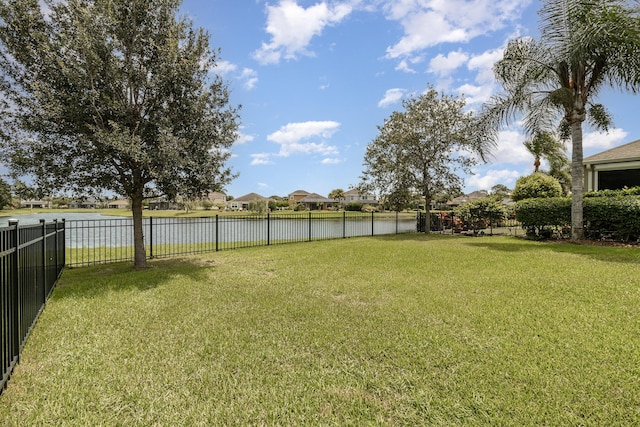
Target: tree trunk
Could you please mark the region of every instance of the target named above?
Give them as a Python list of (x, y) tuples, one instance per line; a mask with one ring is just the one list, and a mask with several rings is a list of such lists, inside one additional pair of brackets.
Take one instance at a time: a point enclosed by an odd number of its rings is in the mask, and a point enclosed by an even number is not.
[(534, 173), (535, 173), (539, 172), (539, 168), (541, 164), (539, 155), (535, 157), (534, 166)]
[(142, 218), (143, 204), (142, 206), (143, 199), (141, 192), (132, 196), (131, 201), (131, 205), (133, 217), (134, 239), (134, 268), (139, 269), (143, 269), (147, 267), (146, 254), (144, 243), (143, 224)]
[(430, 204), (431, 198), (427, 196), (425, 196), (425, 228), (424, 232), (427, 234), (431, 233), (430, 232), (431, 221), (430, 210)]
[(583, 188), (584, 184), (583, 179), (583, 143), (582, 122), (579, 120), (573, 120), (571, 124), (572, 150), (572, 199), (571, 214), (572, 240), (579, 240), (584, 238), (583, 217)]

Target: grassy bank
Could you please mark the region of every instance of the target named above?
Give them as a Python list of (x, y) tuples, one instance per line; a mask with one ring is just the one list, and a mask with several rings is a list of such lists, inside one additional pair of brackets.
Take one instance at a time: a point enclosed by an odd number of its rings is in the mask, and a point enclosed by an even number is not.
[(195, 257), (152, 261), (147, 271), (133, 271), (129, 265), (119, 264), (66, 271), (26, 345), (22, 360), (0, 400), (0, 425), (490, 425), (632, 425), (640, 423), (640, 256), (637, 249), (535, 243), (509, 238), (461, 238), (415, 235), (403, 235), (317, 242), (222, 252)]

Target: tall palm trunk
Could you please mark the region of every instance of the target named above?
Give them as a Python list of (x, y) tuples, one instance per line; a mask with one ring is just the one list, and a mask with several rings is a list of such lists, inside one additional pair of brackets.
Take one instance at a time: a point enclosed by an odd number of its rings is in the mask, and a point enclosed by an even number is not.
[(582, 121), (574, 119), (571, 124), (572, 150), (572, 188), (571, 222), (572, 228), (572, 240), (579, 240), (584, 238), (583, 216), (583, 142)]

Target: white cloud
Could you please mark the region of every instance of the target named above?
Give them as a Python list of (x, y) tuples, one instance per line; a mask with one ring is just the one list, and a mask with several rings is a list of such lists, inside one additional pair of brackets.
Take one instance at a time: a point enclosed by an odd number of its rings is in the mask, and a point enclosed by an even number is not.
[(254, 88), (258, 81), (258, 74), (255, 70), (244, 67), (241, 72), (237, 74), (238, 66), (228, 61), (217, 61), (214, 67), (211, 68), (210, 72), (214, 73), (222, 77), (230, 76), (237, 80), (241, 81), (246, 90), (250, 90)]
[(396, 103), (400, 101), (406, 92), (406, 90), (399, 88), (393, 88), (386, 91), (384, 97), (378, 103), (378, 107), (385, 107)]
[(254, 88), (258, 81), (257, 73), (255, 70), (248, 68), (244, 68), (239, 78), (239, 79), (244, 81), (244, 85), (245, 89), (250, 90)]
[(270, 159), (271, 155), (268, 153), (258, 153), (254, 154), (250, 154), (253, 159), (250, 164), (251, 165), (253, 166), (258, 165), (266, 165), (273, 164), (273, 163)]
[(503, 58), (504, 48), (499, 48), (486, 51), (479, 55), (473, 55), (468, 62), (467, 66), (470, 71), (477, 71), (475, 81), (482, 84), (486, 84), (488, 83), (493, 84), (495, 80), (493, 69), (494, 64), (498, 61)]
[(406, 72), (409, 73), (414, 74), (417, 72), (413, 69), (412, 69), (407, 60), (403, 60), (396, 66), (395, 70), (400, 71)]
[(447, 56), (440, 54), (433, 58), (431, 60), (429, 64), (429, 71), (436, 74), (443, 76), (449, 75), (452, 72), (468, 61), (469, 57), (466, 53), (459, 51), (449, 52)]
[(530, 163), (533, 171), (533, 157), (528, 151), (524, 145), (526, 138), (522, 133), (514, 130), (506, 130), (499, 132), (497, 146), (492, 153), (488, 161), (493, 164), (521, 164), (525, 165)]
[(397, 21), (401, 24), (404, 30), (404, 36), (394, 45), (387, 48), (387, 57), (392, 58), (411, 56), (425, 49), (438, 44), (450, 42), (467, 42), (473, 38), (502, 28), (513, 19), (519, 16), (524, 7), (531, 3), (531, 0), (438, 0), (428, 1), (406, 0), (392, 0), (385, 5), (387, 19)]
[(515, 170), (503, 169), (496, 170), (490, 169), (482, 175), (478, 174), (467, 177), (465, 185), (466, 189), (471, 190), (489, 190), (497, 184), (501, 184), (505, 185), (509, 188), (513, 188), (517, 179), (522, 176), (521, 172)]
[(235, 71), (237, 69), (237, 65), (234, 64), (228, 61), (220, 60), (222, 61), (217, 61), (210, 71), (221, 76), (224, 76)]
[(245, 134), (241, 132), (237, 132), (237, 137), (235, 141), (234, 140), (234, 145), (241, 145), (252, 141), (256, 138), (252, 135)]
[(337, 164), (341, 163), (341, 160), (338, 158), (326, 158), (322, 160), (321, 163), (326, 165), (333, 164)]
[(601, 151), (609, 149), (622, 144), (627, 136), (627, 132), (620, 128), (610, 129), (610, 132), (596, 132), (586, 133), (583, 138), (583, 150), (595, 153)]
[(456, 90), (460, 95), (464, 95), (466, 100), (467, 106), (479, 105), (488, 100), (493, 95), (494, 91), (494, 85), (480, 85), (464, 84), (464, 85), (457, 87)]
[(352, 12), (353, 8), (348, 2), (329, 4), (326, 0), (306, 8), (299, 6), (295, 0), (280, 0), (278, 4), (273, 6), (267, 5), (267, 21), (266, 30), (272, 38), (268, 44), (263, 42), (260, 49), (256, 50), (253, 54), (254, 59), (263, 64), (276, 63), (282, 58), (289, 59), (295, 59), (299, 55), (314, 55), (307, 48), (314, 36), (320, 35), (325, 27), (337, 24)]
[[(267, 136), (267, 140), (280, 144), (280, 150), (278, 155), (282, 157), (287, 157), (293, 154), (319, 154), (327, 156), (336, 155), (339, 151), (336, 146), (327, 145), (324, 140), (331, 138), (334, 133), (339, 129), (340, 123), (333, 121), (310, 121), (306, 122), (290, 123), (282, 127), (277, 131)], [(323, 142), (301, 142), (306, 140), (317, 138)]]

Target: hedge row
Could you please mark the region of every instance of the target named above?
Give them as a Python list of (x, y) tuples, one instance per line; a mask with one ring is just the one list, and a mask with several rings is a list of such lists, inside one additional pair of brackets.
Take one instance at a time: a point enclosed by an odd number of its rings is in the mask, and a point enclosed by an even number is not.
[[(591, 197), (583, 199), (583, 218), (585, 226), (585, 236), (592, 239), (607, 238), (622, 241), (638, 241), (640, 237), (640, 196), (625, 196), (609, 195), (605, 197)], [(529, 199), (521, 201), (516, 204), (516, 219), (521, 222), (528, 235), (541, 238), (550, 237), (553, 233), (569, 229), (571, 222), (571, 198), (547, 198), (545, 199)]]

